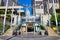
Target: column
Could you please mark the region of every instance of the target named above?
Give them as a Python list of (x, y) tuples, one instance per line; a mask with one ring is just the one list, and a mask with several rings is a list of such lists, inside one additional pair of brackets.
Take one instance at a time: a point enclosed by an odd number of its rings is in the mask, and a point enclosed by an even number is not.
[(48, 16), (48, 20), (49, 28), (51, 26), (50, 22), (50, 18), (49, 7), (49, 0), (48, 1), (47, 3), (46, 1), (47, 9)]
[(5, 31), (5, 27), (6, 23), (5, 25), (6, 21), (6, 16), (8, 8), (8, 0), (7, 0), (5, 12), (4, 18), (3, 27), (3, 34)]
[(27, 23), (26, 25), (26, 37), (27, 35)]
[(42, 13), (40, 17), (41, 21), (41, 25), (43, 25), (43, 17)]
[(58, 29), (58, 23), (56, 13), (54, 2), (54, 0), (52, 0), (53, 4), (52, 2), (53, 7), (53, 11), (55, 16), (56, 26), (57, 30), (57, 34), (59, 32)]
[(14, 4), (13, 2), (12, 9), (11, 20), (11, 28), (12, 26), (12, 21), (13, 23), (12, 19), (13, 21), (13, 16), (14, 8)]
[(35, 23), (33, 24), (34, 26), (34, 37), (35, 35)]

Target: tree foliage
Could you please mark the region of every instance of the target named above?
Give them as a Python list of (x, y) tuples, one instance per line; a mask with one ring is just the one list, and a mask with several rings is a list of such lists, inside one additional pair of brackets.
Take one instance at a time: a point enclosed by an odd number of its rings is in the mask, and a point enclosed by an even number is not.
[[(51, 14), (51, 20), (50, 18), (51, 22), (51, 27), (52, 27), (56, 26), (56, 23), (54, 13)], [(60, 12), (59, 14), (60, 11), (57, 11), (57, 15), (56, 15), (58, 23), (58, 28), (60, 32)]]

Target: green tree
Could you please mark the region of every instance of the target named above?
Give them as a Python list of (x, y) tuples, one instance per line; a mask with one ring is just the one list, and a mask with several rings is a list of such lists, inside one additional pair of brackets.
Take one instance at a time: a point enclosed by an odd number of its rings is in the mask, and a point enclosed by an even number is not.
[(55, 17), (53, 12), (51, 15), (51, 20), (50, 18), (51, 22), (51, 25), (55, 25)]
[[(50, 18), (51, 22), (51, 27), (57, 26), (56, 25), (54, 13), (51, 14), (51, 20)], [(57, 14), (58, 26), (59, 32), (60, 30), (60, 13), (57, 13)]]
[(60, 13), (57, 17), (58, 23), (59, 27), (60, 25)]

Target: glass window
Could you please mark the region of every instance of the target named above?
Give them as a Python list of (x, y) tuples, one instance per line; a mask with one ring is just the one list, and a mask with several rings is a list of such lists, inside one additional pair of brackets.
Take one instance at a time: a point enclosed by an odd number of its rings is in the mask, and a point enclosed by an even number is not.
[(36, 1), (36, 5), (37, 4), (43, 3), (40, 1)]
[(53, 2), (58, 3), (58, 1), (56, 0)]
[(43, 6), (42, 5), (40, 9), (43, 9), (45, 7)]
[[(55, 3), (58, 3), (58, 0), (54, 0)], [(52, 0), (49, 0), (50, 3), (52, 3)]]
[(36, 3), (36, 6), (37, 10), (38, 9), (42, 8), (43, 10), (43, 6), (40, 7), (40, 4), (42, 4), (42, 1), (36, 1), (35, 5)]
[(37, 7), (35, 8), (40, 9), (40, 6), (38, 5), (35, 6)]

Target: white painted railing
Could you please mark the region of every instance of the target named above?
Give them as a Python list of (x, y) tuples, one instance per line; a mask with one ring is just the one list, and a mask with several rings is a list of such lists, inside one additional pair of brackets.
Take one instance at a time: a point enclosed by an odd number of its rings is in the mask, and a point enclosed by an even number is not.
[[(5, 9), (7, 7), (5, 6), (0, 6), (0, 9)], [(14, 8), (23, 8), (23, 6), (14, 6)], [(12, 9), (12, 6), (8, 6), (8, 9)]]

